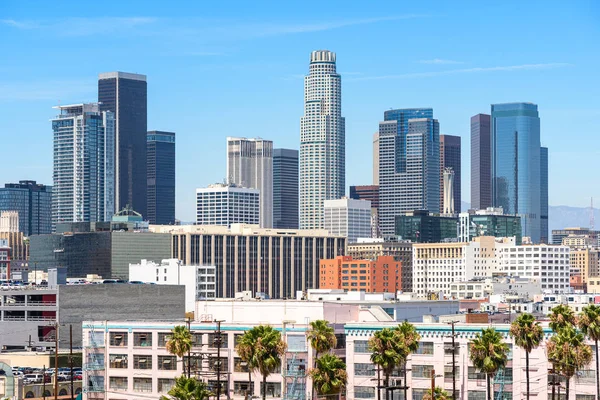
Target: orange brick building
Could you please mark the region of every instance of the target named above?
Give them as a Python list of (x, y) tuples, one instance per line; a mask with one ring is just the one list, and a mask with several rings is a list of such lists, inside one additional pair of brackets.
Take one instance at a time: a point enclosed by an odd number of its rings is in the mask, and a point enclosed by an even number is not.
[(394, 293), (402, 289), (401, 274), (401, 262), (394, 260), (394, 256), (379, 256), (376, 261), (366, 260), (355, 260), (350, 256), (339, 256), (333, 259), (326, 259), (320, 260), (320, 270), (319, 288), (324, 289), (342, 289), (346, 291), (385, 292)]

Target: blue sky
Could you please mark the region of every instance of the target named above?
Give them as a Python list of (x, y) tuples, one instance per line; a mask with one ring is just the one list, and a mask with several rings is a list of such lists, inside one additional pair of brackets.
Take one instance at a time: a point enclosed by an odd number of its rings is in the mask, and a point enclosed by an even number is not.
[(116, 70), (141, 73), (148, 75), (148, 128), (177, 132), (177, 217), (188, 221), (194, 219), (194, 189), (221, 180), (225, 177), (225, 137), (230, 136), (262, 137), (274, 140), (276, 147), (299, 148), (299, 121), (303, 111), (303, 75), (307, 73), (310, 51), (325, 48), (337, 52), (338, 70), (342, 75), (343, 114), (346, 118), (347, 185), (371, 183), (371, 140), (385, 109), (432, 106), (442, 132), (463, 137), (463, 200), (469, 201), (470, 116), (489, 111), (491, 103), (529, 101), (539, 104), (543, 144), (550, 148), (550, 205), (588, 206), (592, 195), (599, 204), (600, 114), (600, 3), (596, 1), (477, 1), (361, 2), (313, 1), (291, 2), (191, 2), (105, 1), (99, 6), (86, 2), (0, 1), (0, 110), (1, 154), (0, 183), (32, 178), (46, 184), (52, 183), (52, 133), (49, 120), (54, 114), (53, 105), (96, 100), (97, 73)]

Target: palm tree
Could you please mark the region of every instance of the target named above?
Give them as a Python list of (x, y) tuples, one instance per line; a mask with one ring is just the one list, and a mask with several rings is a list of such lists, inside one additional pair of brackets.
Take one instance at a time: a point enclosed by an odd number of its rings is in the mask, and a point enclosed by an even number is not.
[(168, 392), (168, 396), (161, 396), (159, 400), (208, 400), (211, 393), (207, 388), (205, 383), (197, 380), (194, 378), (189, 378), (184, 375), (176, 378), (175, 385)]
[(236, 346), (236, 350), (242, 361), (246, 362), (248, 371), (248, 387), (246, 391), (246, 399), (251, 398), (252, 376), (252, 371), (257, 369), (256, 349), (259, 337), (257, 330), (252, 329), (247, 331), (240, 337)]
[[(190, 353), (192, 346), (192, 336), (190, 330), (185, 326), (175, 326), (172, 330), (169, 338), (166, 344), (166, 348), (168, 352), (179, 357), (183, 359), (184, 355)], [(188, 358), (188, 378), (190, 378), (190, 361)]]
[(598, 357), (599, 354), (598, 349), (598, 343), (600, 339), (600, 306), (591, 304), (583, 308), (578, 321), (578, 325), (582, 333), (595, 343), (596, 380), (597, 399), (600, 399), (600, 369)]
[(423, 400), (448, 400), (451, 398), (450, 394), (443, 389), (443, 388), (436, 386), (434, 389), (433, 395), (432, 397), (431, 390), (430, 388), (426, 393), (423, 398)]
[(569, 399), (570, 380), (575, 374), (578, 371), (587, 365), (591, 362), (592, 354), (590, 346), (585, 344), (583, 334), (579, 332), (572, 326), (567, 326), (563, 328), (549, 340), (547, 347), (548, 357), (557, 367), (558, 372), (562, 374), (566, 380), (566, 398)]
[(252, 372), (257, 371), (262, 375), (263, 394), (263, 400), (266, 400), (266, 380), (268, 376), (281, 366), (281, 357), (285, 353), (286, 345), (282, 338), (281, 333), (270, 326), (266, 325), (260, 325), (253, 328), (245, 333), (250, 335), (255, 338), (253, 362), (247, 366)]
[(563, 328), (568, 326), (572, 326), (576, 324), (576, 319), (575, 315), (573, 311), (570, 307), (566, 305), (561, 304), (556, 306), (551, 310), (549, 327), (555, 332), (557, 332)]
[[(403, 361), (404, 368), (404, 382), (407, 382), (407, 368), (406, 366), (408, 355), (417, 351), (419, 347), (419, 342), (421, 338), (416, 329), (415, 326), (407, 321), (402, 322), (404, 323), (398, 325), (395, 329), (395, 334), (398, 336), (397, 341), (403, 344), (408, 351)], [(406, 384), (405, 383), (404, 395), (407, 396)]]
[(324, 354), (316, 360), (316, 367), (310, 370), (309, 374), (313, 382), (313, 387), (316, 388), (317, 395), (336, 395), (340, 393), (347, 384), (347, 379), (346, 364), (337, 355), (331, 354)]
[(505, 367), (508, 358), (509, 348), (507, 344), (503, 342), (502, 336), (493, 328), (482, 329), (482, 332), (477, 334), (475, 339), (470, 344), (470, 358), (475, 368), (486, 375), (487, 391), (487, 396), (488, 400), (492, 400), (492, 393), (491, 378), (496, 374), (498, 370)]
[[(395, 331), (389, 328), (385, 328), (374, 333), (374, 336), (369, 340), (368, 345), (371, 355), (370, 359), (373, 364), (377, 365), (380, 370), (384, 372), (384, 386), (389, 386), (389, 377), (395, 368), (403, 362), (406, 358), (408, 351), (403, 342), (398, 340), (399, 336)], [(380, 386), (380, 378), (378, 372), (378, 386)]]
[[(336, 346), (337, 340), (335, 336), (333, 327), (330, 326), (328, 321), (324, 320), (316, 320), (310, 322), (310, 327), (307, 333), (307, 339), (315, 353), (313, 365), (316, 368), (317, 361), (320, 354), (328, 352)], [(315, 396), (315, 386), (313, 382), (312, 393), (313, 400)]]
[(516, 345), (520, 347), (525, 351), (526, 365), (526, 399), (529, 400), (530, 393), (529, 358), (531, 351), (539, 346), (543, 340), (544, 335), (543, 330), (539, 322), (536, 322), (535, 318), (532, 314), (526, 313), (521, 313), (510, 326), (509, 334), (513, 337)]

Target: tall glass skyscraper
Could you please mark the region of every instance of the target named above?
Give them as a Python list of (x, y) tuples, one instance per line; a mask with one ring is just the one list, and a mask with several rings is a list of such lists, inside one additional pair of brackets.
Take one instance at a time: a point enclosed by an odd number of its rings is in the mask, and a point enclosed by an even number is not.
[(379, 125), (379, 225), (381, 234), (385, 237), (393, 237), (395, 233), (395, 217), (405, 212), (417, 210), (426, 210), (436, 213), (440, 212), (440, 166), (439, 143), (439, 125), (437, 120), (433, 119), (433, 111), (430, 107), (423, 109), (400, 109), (385, 111), (384, 120)]
[(471, 118), (471, 208), (476, 210), (485, 209), (492, 206), (491, 154), (492, 150), (491, 143), (491, 116), (486, 114), (477, 114)]
[[(530, 237), (534, 243), (540, 243), (543, 238), (548, 241), (547, 223), (542, 223), (543, 217), (547, 218), (547, 200), (548, 196), (547, 167), (547, 151), (542, 150), (540, 143), (540, 122), (537, 105), (530, 103), (508, 103), (491, 105), (492, 133), (491, 143), (492, 147), (492, 191), (494, 207), (503, 207), (504, 212), (508, 214), (518, 214), (521, 218), (521, 223), (524, 237)], [(545, 216), (542, 207), (546, 208)]]
[(540, 241), (543, 243), (550, 243), (548, 221), (549, 208), (548, 201), (548, 149), (547, 147), (540, 147), (541, 155), (540, 159), (541, 163), (540, 167), (541, 175), (540, 182), (541, 180), (541, 191), (540, 195), (541, 197), (540, 201), (541, 205), (541, 236)]
[(174, 224), (175, 218), (175, 133), (171, 132), (157, 131), (148, 131), (147, 136), (147, 219), (151, 224)]
[(299, 185), (299, 181), (298, 150), (290, 149), (273, 149), (273, 227), (283, 229), (299, 229)]
[(98, 101), (100, 105), (100, 111), (110, 111), (114, 113), (115, 123), (115, 148), (116, 188), (116, 209), (121, 210), (128, 204), (147, 219), (147, 207), (146, 203), (147, 191), (147, 96), (147, 84), (145, 75), (120, 72), (99, 73), (98, 88)]
[(440, 201), (440, 209), (442, 212), (445, 208), (445, 204), (443, 204), (443, 172), (445, 168), (450, 168), (454, 171), (453, 190), (454, 209), (456, 213), (460, 213), (461, 209), (461, 203), (462, 199), (461, 194), (461, 136), (444, 135), (440, 135)]
[(19, 231), (23, 232), (24, 236), (47, 234), (52, 233), (52, 187), (36, 183), (36, 181), (19, 181), (19, 183), (7, 183), (4, 188), (0, 188), (0, 211), (17, 211), (19, 218)]
[(301, 118), (300, 135), (300, 228), (305, 229), (323, 228), (324, 200), (343, 198), (345, 191), (345, 120), (341, 114), (341, 77), (336, 71), (336, 54), (326, 50), (320, 50), (311, 52), (309, 74), (305, 77), (304, 114)]

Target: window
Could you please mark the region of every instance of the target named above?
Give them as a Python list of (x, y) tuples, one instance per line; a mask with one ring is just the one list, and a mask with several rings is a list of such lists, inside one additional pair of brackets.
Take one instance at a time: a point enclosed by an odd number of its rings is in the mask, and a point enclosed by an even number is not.
[[(452, 355), (453, 351), (452, 350), (452, 343), (444, 343), (444, 351), (445, 355)], [(457, 343), (455, 343), (455, 347), (454, 352), (455, 355), (459, 355), (460, 349), (460, 345)]]
[(413, 365), (412, 368), (412, 374), (413, 378), (431, 378), (431, 373), (433, 369), (433, 365)]
[(412, 399), (415, 400), (422, 400), (425, 396), (427, 392), (427, 389), (413, 389), (413, 395)]
[(355, 398), (365, 399), (374, 398), (375, 398), (375, 388), (373, 387), (361, 386), (355, 386), (354, 388), (354, 392)]
[(235, 357), (234, 360), (234, 372), (246, 372), (247, 374), (248, 370), (247, 363), (240, 358), (239, 357)]
[[(274, 397), (278, 398), (281, 397), (281, 383), (277, 382), (267, 382), (266, 385), (266, 397)], [(264, 386), (262, 382), (261, 383), (261, 396), (264, 392)]]
[(370, 353), (369, 349), (368, 348), (368, 341), (364, 340), (355, 340), (354, 343), (354, 349), (355, 353)]
[(152, 356), (150, 355), (134, 355), (134, 364), (133, 368), (136, 369), (152, 369)]
[[(210, 333), (209, 335), (208, 333), (208, 346), (213, 348), (217, 348), (218, 346), (218, 342), (217, 338), (218, 334), (214, 333)], [(228, 346), (228, 335), (225, 333), (221, 333), (221, 348), (227, 348)]]
[(595, 400), (595, 396), (593, 395), (580, 394), (576, 394), (576, 400)]
[(158, 387), (157, 389), (159, 393), (165, 393), (169, 391), (174, 385), (175, 387), (175, 380), (173, 379), (163, 378), (159, 378), (158, 381)]
[(484, 391), (475, 391), (469, 390), (467, 399), (470, 400), (486, 400), (486, 392)]
[(119, 369), (127, 369), (128, 367), (128, 358), (127, 354), (111, 354), (109, 357), (109, 366), (110, 368)]
[(175, 356), (163, 356), (159, 355), (158, 358), (158, 369), (161, 370), (175, 370), (177, 369), (176, 358)]
[(345, 334), (341, 333), (339, 334), (335, 334), (336, 340), (336, 349), (344, 349), (346, 346), (346, 341)]
[(119, 347), (127, 347), (128, 343), (128, 333), (126, 332), (110, 332), (109, 338), (110, 344), (110, 346)]
[(158, 339), (157, 346), (161, 348), (167, 347), (166, 346), (166, 342), (170, 339), (171, 333), (167, 333), (161, 332), (162, 333), (158, 333)]
[(150, 332), (143, 332), (139, 333), (134, 333), (134, 346), (137, 347), (151, 347), (152, 345), (152, 333)]
[(415, 353), (415, 354), (428, 355), (433, 355), (434, 350), (433, 343), (434, 342), (419, 342), (419, 347)]
[(468, 369), (468, 379), (471, 380), (480, 380), (485, 381), (486, 377), (487, 376), (483, 373), (478, 371), (475, 367), (469, 366)]
[(133, 391), (140, 392), (152, 392), (152, 378), (135, 378), (134, 376), (133, 383)]
[(209, 358), (208, 362), (209, 368), (210, 371), (217, 372), (220, 370), (222, 372), (226, 372), (228, 369), (228, 359), (225, 357), (221, 357), (219, 360), (218, 358), (213, 356), (213, 357)]
[(307, 350), (307, 344), (306, 337), (302, 335), (303, 336), (297, 335), (287, 335), (287, 339), (288, 349), (289, 352), (303, 352)]
[(376, 368), (374, 364), (370, 363), (356, 363), (354, 364), (355, 368), (355, 375), (358, 376), (374, 376), (376, 372)]
[(243, 396), (247, 395), (246, 394), (249, 389), (251, 396), (254, 391), (254, 385), (252, 381), (250, 384), (246, 381), (234, 381), (234, 395)]
[(111, 376), (109, 380), (109, 388), (113, 390), (128, 390), (128, 378), (126, 377), (113, 377)]
[(183, 360), (183, 370), (186, 371), (188, 370), (188, 361), (190, 361), (190, 367), (191, 371), (201, 371), (202, 369), (202, 359), (199, 357), (192, 357), (191, 360), (188, 360), (188, 357), (184, 357)]

